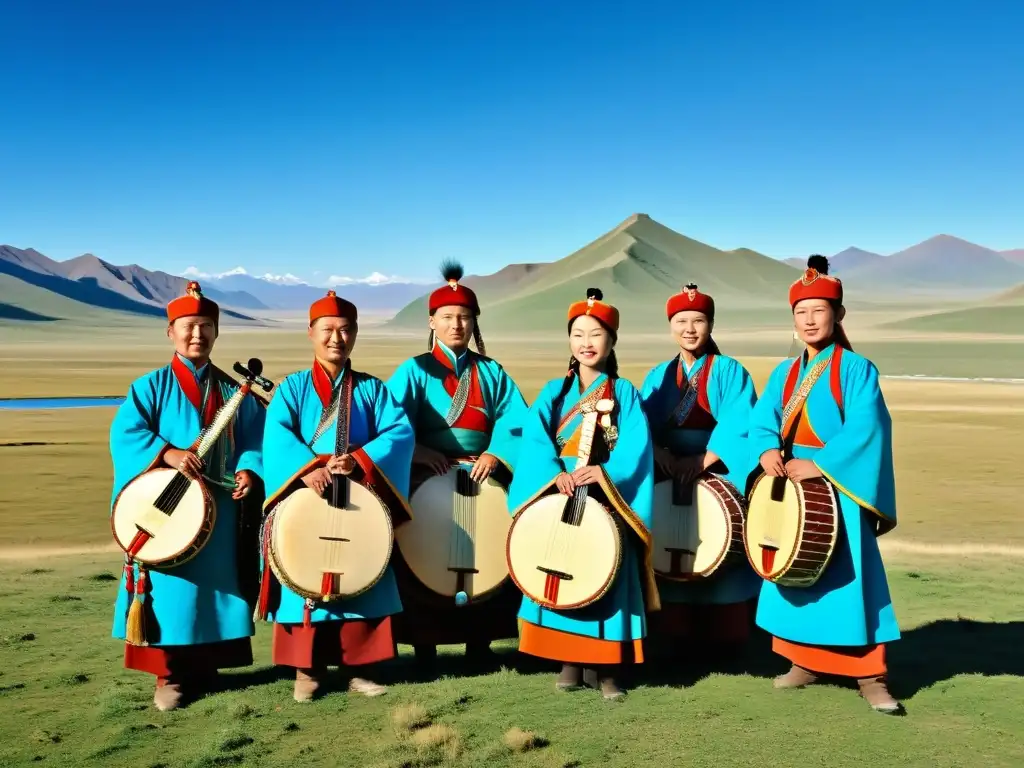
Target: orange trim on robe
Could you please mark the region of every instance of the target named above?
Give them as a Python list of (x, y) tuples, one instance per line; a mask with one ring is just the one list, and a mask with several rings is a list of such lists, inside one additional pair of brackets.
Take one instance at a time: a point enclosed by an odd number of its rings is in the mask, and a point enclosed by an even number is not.
[(522, 653), (566, 663), (604, 665), (644, 663), (643, 640), (624, 641), (610, 641), (567, 633), (521, 621), (519, 649)]
[(885, 675), (887, 670), (884, 644), (854, 647), (824, 646), (805, 645), (773, 637), (773, 651), (800, 667), (816, 673), (855, 678), (867, 678)]

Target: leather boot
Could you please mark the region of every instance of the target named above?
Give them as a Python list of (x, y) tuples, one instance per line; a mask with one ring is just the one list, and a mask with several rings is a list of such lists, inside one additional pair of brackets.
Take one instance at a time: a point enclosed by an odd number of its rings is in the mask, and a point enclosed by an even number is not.
[(296, 702), (304, 703), (312, 701), (320, 687), (323, 670), (305, 669), (301, 669), (297, 668), (293, 695)]
[(776, 677), (773, 682), (773, 686), (778, 689), (802, 688), (808, 685), (814, 684), (818, 679), (817, 675), (812, 672), (794, 664), (786, 674)]
[(154, 696), (154, 704), (159, 711), (169, 711), (174, 710), (180, 707), (184, 698), (184, 695), (181, 684), (176, 678), (158, 678)]
[(563, 664), (562, 670), (556, 681), (556, 689), (560, 691), (566, 691), (575, 690), (581, 687), (582, 683), (582, 670), (580, 666), (569, 664)]
[(897, 712), (900, 708), (900, 703), (893, 698), (887, 689), (887, 681), (885, 675), (871, 678), (863, 678), (858, 680), (860, 694), (875, 711), (890, 714)]
[(350, 679), (349, 687), (349, 691), (362, 694), (368, 697), (375, 697), (383, 694), (387, 692), (387, 688), (383, 685), (377, 683), (368, 679), (359, 677), (354, 677)]
[(616, 680), (619, 665), (607, 665), (584, 671), (584, 677), (590, 686), (599, 690), (605, 700), (615, 700), (626, 696), (625, 691), (620, 688)]

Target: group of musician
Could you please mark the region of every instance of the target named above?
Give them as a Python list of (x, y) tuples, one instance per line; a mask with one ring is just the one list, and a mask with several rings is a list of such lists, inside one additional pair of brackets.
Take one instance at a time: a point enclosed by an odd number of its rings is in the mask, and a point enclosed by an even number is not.
[[(128, 552), (115, 606), (113, 636), (125, 642), (125, 666), (157, 677), (154, 704), (161, 710), (172, 710), (217, 685), (218, 670), (251, 665), (255, 620), (272, 622), (272, 663), (295, 669), (294, 699), (314, 700), (330, 667), (340, 667), (351, 691), (373, 697), (385, 692), (372, 665), (395, 657), (397, 643), (412, 645), (421, 672), (433, 671), (439, 644), (466, 644), (466, 665), (485, 668), (495, 661), (491, 641), (516, 638), (520, 652), (562, 664), (555, 689), (595, 688), (607, 700), (622, 698), (622, 669), (652, 656), (644, 641), (727, 653), (744, 647), (753, 622), (771, 635), (774, 651), (792, 664), (773, 686), (798, 689), (828, 677), (852, 678), (873, 710), (891, 714), (901, 707), (888, 691), (885, 647), (900, 636), (876, 539), (896, 523), (891, 423), (874, 364), (853, 351), (844, 331), (843, 287), (816, 255), (788, 294), (803, 353), (778, 365), (759, 397), (744, 366), (720, 352), (714, 340), (715, 302), (692, 283), (666, 301), (666, 318), (679, 353), (650, 371), (639, 389), (619, 375), (616, 354), (620, 315), (596, 288), (567, 309), (568, 365), (528, 406), (508, 372), (485, 353), (477, 295), (461, 282), (462, 266), (445, 264), (442, 286), (428, 296), (428, 351), (402, 363), (387, 382), (351, 367), (359, 330), (357, 306), (330, 291), (309, 308), (312, 366), (283, 378), (269, 402), (248, 395), (222, 438), (220, 472), (194, 454), (197, 437), (240, 384), (209, 362), (219, 330), (219, 307), (194, 283), (167, 307), (171, 363), (136, 380), (112, 422), (113, 502), (125, 485), (152, 467), (170, 467), (202, 478), (217, 507), (210, 539), (194, 557), (172, 569), (146, 568)], [(487, 600), (463, 605), (440, 599), (415, 578), (397, 545), (381, 578), (360, 594), (327, 602), (296, 593), (270, 566), (270, 525), (260, 530), (258, 594), (247, 591), (239, 564), (240, 521), (248, 496), (263, 492), (267, 514), (302, 487), (322, 495), (340, 475), (373, 490), (390, 512), (396, 530), (414, 515), (409, 499), (418, 481), (451, 471), (452, 462), (470, 456), (473, 481), (505, 475), (510, 516), (553, 494), (572, 499), (577, 488), (588, 488), (618, 520), (623, 544), (600, 599), (566, 610), (524, 593), (512, 579)], [(835, 488), (840, 507), (839, 534), (827, 568), (810, 587), (783, 586), (761, 577), (744, 561), (702, 580), (680, 581), (656, 575), (652, 562), (652, 526), (659, 477), (690, 483), (711, 473), (747, 493), (755, 477), (824, 478)]]

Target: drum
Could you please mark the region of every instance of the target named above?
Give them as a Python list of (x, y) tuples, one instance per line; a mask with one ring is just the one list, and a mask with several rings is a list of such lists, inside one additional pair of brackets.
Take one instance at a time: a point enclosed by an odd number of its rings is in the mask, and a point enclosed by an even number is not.
[(653, 569), (658, 576), (675, 581), (696, 581), (706, 579), (744, 559), (743, 531), (746, 514), (746, 502), (741, 492), (729, 480), (712, 473), (704, 473), (696, 482), (685, 485), (670, 477), (655, 484), (652, 534), (653, 542)]
[(794, 481), (785, 477), (776, 478), (761, 474), (754, 483), (750, 493), (744, 537), (746, 555), (753, 569), (764, 579), (786, 587), (809, 587), (818, 581), (831, 559), (838, 539), (840, 507), (836, 490), (826, 478), (813, 478), (801, 481)]

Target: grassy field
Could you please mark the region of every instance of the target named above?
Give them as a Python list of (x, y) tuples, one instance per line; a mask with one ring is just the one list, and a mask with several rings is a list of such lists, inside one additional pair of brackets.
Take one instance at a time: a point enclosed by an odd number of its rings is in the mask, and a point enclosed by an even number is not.
[[(1024, 634), (1024, 525), (1020, 521), (1024, 420), (1024, 386), (887, 380), (882, 384), (894, 418), (900, 527), (882, 541), (903, 639), (891, 647), (892, 689), (907, 705), (907, 718), (875, 715), (852, 691), (829, 686), (798, 692), (774, 692), (769, 679), (785, 668), (759, 635), (746, 658), (712, 671), (697, 658), (682, 658), (672, 670), (645, 665), (624, 702), (608, 704), (592, 693), (556, 694), (551, 669), (506, 649), (506, 669), (490, 675), (464, 675), (456, 657), (445, 658), (446, 677), (434, 682), (416, 681), (406, 652), (382, 672), (394, 686), (387, 696), (371, 700), (334, 691), (311, 706), (293, 703), (287, 673), (270, 666), (268, 631), (258, 628), (254, 667), (225, 676), (228, 689), (171, 714), (153, 710), (151, 678), (121, 669), (122, 645), (109, 637), (119, 558), (111, 548), (107, 517), (111, 479), (106, 437), (112, 409), (0, 413), (0, 486), (7, 503), (0, 522), (0, 662), (0, 765), (166, 766), (303, 765), (415, 768), (422, 766), (624, 766), (669, 763), (696, 766), (798, 765), (859, 766), (873, 762), (941, 767), (1022, 765)], [(4, 396), (122, 394), (132, 377), (167, 360), (168, 349), (157, 328), (155, 340), (139, 333), (29, 334), (0, 345), (0, 391)], [(918, 350), (919, 360), (941, 370), (951, 347), (976, 351), (971, 366), (942, 375), (986, 376), (1019, 365), (1002, 343), (977, 339), (862, 334), (860, 348), (888, 349), (894, 363)], [(272, 379), (309, 364), (302, 332), (292, 331), (226, 334), (217, 352), (223, 366), (259, 353)], [(490, 345), (531, 399), (544, 381), (560, 373), (567, 357), (564, 339), (514, 341), (496, 334)], [(788, 346), (788, 336), (754, 331), (721, 336), (749, 367), (759, 387)], [(421, 350), (426, 336), (386, 337), (368, 333), (356, 351), (360, 367), (386, 377), (403, 357)], [(661, 338), (637, 338), (621, 345), (623, 374), (635, 380), (673, 349)]]

